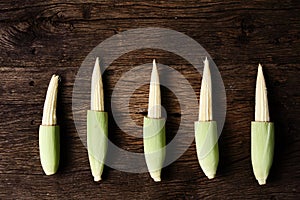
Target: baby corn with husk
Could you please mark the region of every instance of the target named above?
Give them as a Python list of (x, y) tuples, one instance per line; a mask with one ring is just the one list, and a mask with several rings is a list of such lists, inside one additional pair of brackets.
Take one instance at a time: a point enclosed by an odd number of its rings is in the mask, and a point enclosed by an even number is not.
[(97, 58), (94, 67), (92, 76), (91, 87), (91, 109), (87, 111), (87, 146), (90, 165), (92, 174), (94, 178), (94, 181), (100, 181), (103, 172), (104, 164), (106, 156), (108, 139), (108, 117), (107, 112), (104, 112), (104, 100), (102, 78), (100, 68), (99, 58)]
[(40, 125), (39, 130), (39, 141), (40, 159), (42, 167), (46, 175), (52, 175), (56, 173), (59, 165), (60, 153), (60, 129), (57, 123), (56, 112), (57, 96), (58, 88), (59, 76), (53, 75), (50, 81), (48, 88), (44, 105), (42, 121), (42, 125)]
[(268, 103), (267, 94), (267, 90), (263, 74), (262, 67), (259, 63), (256, 85), (255, 108), (255, 120), (251, 124), (251, 156), (253, 171), (256, 178), (259, 184), (262, 185), (266, 184), (266, 180), (268, 176), (273, 160), (274, 148), (274, 124), (270, 121)]
[(195, 128), (195, 135), (197, 155), (200, 165), (203, 171), (208, 178), (211, 179), (215, 177), (219, 160), (219, 156), (218, 143), (217, 125), (216, 121), (213, 121), (212, 104), (212, 91), (211, 76), (208, 59), (206, 58), (204, 62), (204, 67), (201, 88), (200, 95), (199, 118), (194, 124)]
[(148, 116), (144, 117), (143, 132), (143, 136), (144, 150), (145, 158), (149, 173), (155, 182), (161, 181), (161, 171), (165, 158), (165, 153), (166, 155), (165, 148), (166, 141), (165, 134), (165, 119), (161, 115), (161, 104), (160, 85), (158, 72), (155, 60), (153, 60), (153, 67), (151, 75), (150, 88), (148, 110)]

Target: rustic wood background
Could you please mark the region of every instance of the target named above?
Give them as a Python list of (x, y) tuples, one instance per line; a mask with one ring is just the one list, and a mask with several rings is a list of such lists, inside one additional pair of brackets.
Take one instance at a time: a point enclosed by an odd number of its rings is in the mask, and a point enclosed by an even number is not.
[[(300, 60), (300, 2), (296, 0), (269, 1), (265, 0), (245, 1), (197, 1), (138, 1), (132, 2), (116, 1), (45, 1), (28, 0), (24, 1), (0, 1), (0, 175), (0, 199), (178, 199), (299, 199), (300, 195), (300, 119), (300, 82), (299, 78)], [(183, 33), (199, 42), (210, 54), (219, 68), (227, 92), (227, 114), (225, 126), (219, 142), (220, 154), (220, 162), (216, 178), (210, 181), (205, 177), (198, 164), (194, 142), (179, 160), (164, 169), (161, 183), (154, 183), (147, 173), (135, 174), (122, 172), (106, 167), (104, 173), (104, 180), (100, 183), (94, 183), (90, 171), (86, 149), (79, 138), (74, 125), (72, 111), (72, 91), (77, 71), (85, 57), (94, 47), (107, 38), (123, 31), (143, 27), (160, 27), (172, 29)], [(263, 63), (268, 87), (271, 115), (276, 127), (275, 159), (266, 186), (259, 186), (253, 176), (250, 157), (250, 123), (254, 116), (254, 89), (258, 62)], [(58, 111), (61, 128), (61, 162), (57, 175), (45, 176), (40, 165), (38, 143), (38, 127), (41, 122), (42, 111), (46, 89), (50, 78), (54, 72), (62, 76)], [(179, 70), (190, 82), (199, 96), (201, 76), (192, 74), (192, 67), (180, 57), (163, 51), (146, 49), (125, 54), (114, 62), (104, 74), (106, 101), (108, 106), (113, 88), (121, 75), (135, 66), (148, 62), (155, 58), (161, 63)], [(168, 113), (168, 137), (174, 136), (180, 122), (180, 108), (173, 93), (164, 88), (162, 95), (164, 105)], [(144, 86), (135, 92), (130, 101), (131, 118), (140, 126), (147, 111), (148, 86)], [(111, 119), (110, 126), (110, 139), (120, 147), (135, 152), (142, 152), (142, 141), (123, 133)], [(111, 107), (105, 106), (111, 116)]]

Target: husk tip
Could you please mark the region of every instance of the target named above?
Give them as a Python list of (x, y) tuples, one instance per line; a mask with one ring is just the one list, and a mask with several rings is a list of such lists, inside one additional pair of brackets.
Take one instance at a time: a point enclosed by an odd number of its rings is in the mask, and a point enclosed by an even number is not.
[(156, 182), (160, 182), (161, 181), (161, 177), (160, 176), (161, 172), (159, 171), (153, 171), (155, 172), (150, 172), (150, 175), (152, 179)]
[(206, 176), (209, 178), (207, 179), (211, 179), (215, 178), (215, 174), (207, 174)]
[(153, 180), (156, 182), (160, 182), (161, 180), (161, 178), (159, 177), (153, 177)]
[(101, 176), (94, 176), (94, 180), (95, 182), (99, 182), (101, 180)]
[(50, 170), (45, 170), (44, 168), (44, 171), (47, 176), (53, 175), (57, 172), (56, 171)]
[(266, 183), (266, 179), (257, 179), (257, 180), (260, 186), (261, 185), (265, 185)]

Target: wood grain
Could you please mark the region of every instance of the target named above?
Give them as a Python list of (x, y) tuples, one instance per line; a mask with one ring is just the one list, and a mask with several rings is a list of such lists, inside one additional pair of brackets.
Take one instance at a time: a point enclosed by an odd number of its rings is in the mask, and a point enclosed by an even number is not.
[[(45, 1), (0, 1), (0, 176), (0, 199), (177, 199), (300, 199), (300, 148), (300, 83), (299, 79), (300, 59), (300, 3), (296, 0), (270, 1), (263, 0), (247, 1), (195, 1), (117, 1), (61, 1), (57, 0)], [(183, 33), (199, 42), (211, 55), (218, 67), (223, 79), (227, 96), (227, 113), (225, 126), (219, 141), (220, 161), (216, 179), (207, 180), (200, 168), (197, 160), (194, 142), (179, 159), (164, 169), (161, 183), (154, 183), (147, 173), (136, 174), (123, 172), (107, 167), (104, 172), (104, 179), (100, 184), (94, 183), (90, 172), (86, 149), (79, 138), (74, 124), (72, 110), (72, 93), (77, 72), (84, 59), (93, 48), (105, 39), (123, 31), (143, 27), (158, 27), (172, 29)], [(158, 62), (178, 70), (189, 82), (198, 96), (201, 78), (187, 61), (177, 55), (159, 50), (145, 49), (125, 54), (113, 62), (104, 73), (105, 97), (105, 104), (110, 116), (110, 140), (120, 147), (133, 152), (143, 152), (142, 140), (124, 133), (112, 118), (110, 102), (114, 87), (123, 74), (138, 65), (151, 62), (154, 57)], [(275, 123), (276, 132), (275, 159), (266, 186), (259, 186), (256, 182), (251, 168), (250, 151), (250, 123), (254, 117), (254, 89), (258, 62), (263, 64), (268, 90), (271, 118)], [(49, 80), (53, 72), (62, 76), (59, 98), (59, 119), (62, 130), (61, 138), (62, 154), (60, 167), (57, 174), (49, 177), (44, 175), (40, 166), (38, 144), (38, 127), (41, 122), (43, 103)], [(169, 141), (175, 136), (181, 119), (181, 110), (176, 97), (172, 92), (164, 88), (162, 93), (163, 103), (168, 113), (167, 129)], [(129, 109), (131, 119), (140, 127), (144, 114), (146, 116), (149, 87), (145, 85), (134, 92), (130, 99)], [(193, 129), (187, 129), (187, 134), (193, 134)]]

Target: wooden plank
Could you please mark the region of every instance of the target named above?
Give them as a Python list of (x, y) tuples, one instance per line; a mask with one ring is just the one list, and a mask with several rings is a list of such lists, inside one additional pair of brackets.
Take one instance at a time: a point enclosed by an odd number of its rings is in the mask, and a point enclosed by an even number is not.
[[(55, 198), (70, 199), (202, 199), (296, 199), (300, 197), (299, 187), (300, 175), (299, 164), (300, 160), (299, 147), (300, 82), (298, 77), (300, 58), (300, 2), (291, 0), (275, 1), (256, 0), (252, 1), (186, 1), (178, 0), (170, 2), (164, 1), (68, 1), (50, 0), (52, 1), (0, 2), (0, 192), (0, 199), (51, 199)], [(123, 172), (107, 167), (104, 172), (104, 180), (99, 184), (93, 182), (90, 172), (86, 149), (75, 127), (72, 109), (72, 94), (77, 73), (81, 64), (89, 52), (102, 41), (122, 31), (145, 27), (159, 27), (172, 29), (183, 33), (199, 42), (211, 55), (218, 67), (223, 79), (227, 97), (227, 109), (226, 122), (219, 142), (220, 154), (220, 163), (216, 179), (207, 180), (200, 168), (197, 160), (194, 141), (180, 159), (163, 169), (162, 183), (154, 183), (147, 173), (136, 174)], [(112, 99), (114, 88), (122, 75), (137, 66), (151, 62), (154, 57), (159, 63), (172, 67), (186, 78), (197, 96), (199, 95), (201, 77), (189, 62), (179, 56), (162, 50), (142, 49), (121, 56), (108, 67), (103, 76), (105, 88), (105, 106), (110, 118), (110, 140), (119, 147), (128, 151), (142, 153), (143, 149), (142, 139), (133, 137), (119, 127), (113, 119), (111, 103), (119, 104), (129, 96), (121, 93), (118, 98)], [(250, 156), (250, 123), (254, 117), (254, 89), (258, 62), (263, 64), (267, 83), (271, 118), (276, 124), (276, 139), (275, 160), (266, 186), (259, 187), (252, 172)], [(58, 119), (62, 129), (61, 139), (62, 153), (61, 164), (57, 174), (49, 177), (43, 175), (39, 160), (38, 141), (38, 127), (41, 122), (43, 104), (46, 91), (52, 73), (60, 74), (62, 78), (59, 96)], [(168, 113), (167, 126), (168, 142), (176, 135), (184, 112), (175, 93), (162, 87), (162, 102)], [(141, 129), (143, 117), (147, 114), (147, 105), (149, 88), (147, 84), (136, 89), (130, 98), (129, 109), (130, 118), (122, 120), (124, 124), (129, 124), (131, 119)], [(191, 123), (185, 127), (185, 135), (193, 134), (193, 115), (197, 116), (198, 109), (187, 118)], [(177, 84), (173, 73), (169, 73), (167, 81), (171, 84)], [(127, 114), (126, 109), (121, 107), (116, 115)], [(82, 105), (78, 111), (85, 115), (86, 105)], [(129, 133), (136, 131), (135, 127), (128, 126)], [(141, 76), (146, 80), (151, 79), (147, 73)], [(131, 89), (124, 87), (124, 92)], [(192, 97), (185, 97), (188, 102)]]

